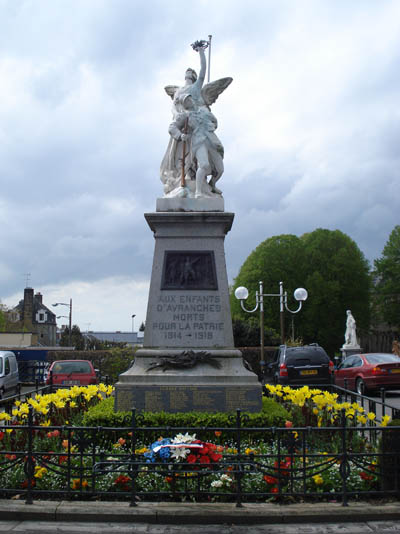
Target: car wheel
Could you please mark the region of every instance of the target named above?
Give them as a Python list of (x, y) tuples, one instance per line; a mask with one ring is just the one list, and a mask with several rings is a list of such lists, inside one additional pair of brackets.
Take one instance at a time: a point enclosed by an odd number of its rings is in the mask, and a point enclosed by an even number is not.
[(365, 395), (367, 391), (367, 389), (364, 382), (361, 378), (357, 378), (356, 383), (356, 392), (360, 395)]

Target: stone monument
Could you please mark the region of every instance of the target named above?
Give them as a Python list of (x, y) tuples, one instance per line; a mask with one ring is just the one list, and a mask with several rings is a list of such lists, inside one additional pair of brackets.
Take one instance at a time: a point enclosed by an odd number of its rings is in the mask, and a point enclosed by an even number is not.
[(224, 211), (222, 192), (215, 186), (223, 173), (223, 146), (215, 133), (217, 120), (209, 108), (233, 79), (225, 78), (204, 85), (206, 66), (205, 50), (207, 41), (196, 41), (192, 46), (201, 59), (199, 77), (193, 69), (186, 70), (184, 87), (168, 86), (164, 89), (173, 100), (172, 121), (168, 130), (170, 137), (167, 149), (161, 164), (160, 175), (163, 186), (163, 197), (157, 199), (156, 212), (144, 215), (156, 239), (149, 295), (143, 348), (136, 352), (134, 365), (119, 377), (115, 390), (115, 410), (129, 410), (134, 406), (138, 410), (175, 412), (188, 411), (232, 411), (239, 408), (246, 411), (257, 411), (261, 409), (262, 390), (256, 376), (244, 367), (240, 351), (234, 348), (224, 247), (224, 240), (232, 225), (234, 214)]
[(356, 334), (356, 322), (351, 312), (351, 310), (347, 310), (346, 314), (347, 314), (346, 326), (345, 335), (345, 342), (341, 349), (342, 355), (342, 359), (352, 354), (358, 354), (361, 352), (361, 348), (358, 342)]

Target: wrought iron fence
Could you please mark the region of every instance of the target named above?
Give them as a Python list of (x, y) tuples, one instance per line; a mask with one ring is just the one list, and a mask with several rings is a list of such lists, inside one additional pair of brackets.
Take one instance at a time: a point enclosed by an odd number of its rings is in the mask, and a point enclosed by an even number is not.
[(379, 496), (399, 496), (399, 474), (400, 470), (399, 445), (400, 427), (371, 427), (349, 426), (344, 413), (336, 427), (268, 428), (247, 427), (248, 417), (239, 410), (231, 418), (226, 428), (203, 427), (193, 428), (143, 427), (142, 416), (134, 410), (121, 427), (36, 426), (31, 408), (25, 425), (4, 424), (0, 429), (0, 494), (4, 496), (20, 495), (30, 505), (34, 499), (64, 497), (86, 499), (95, 497), (110, 500), (129, 500), (132, 507), (143, 501), (160, 501), (235, 502), (238, 507), (247, 502), (264, 502), (268, 500), (282, 502), (304, 499), (338, 499), (345, 506), (351, 498)]

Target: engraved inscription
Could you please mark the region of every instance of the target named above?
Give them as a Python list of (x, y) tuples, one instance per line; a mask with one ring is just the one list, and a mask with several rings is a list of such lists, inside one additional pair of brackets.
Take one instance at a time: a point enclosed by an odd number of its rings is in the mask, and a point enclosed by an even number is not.
[(159, 316), (160, 320), (153, 321), (152, 326), (153, 331), (159, 338), (165, 342), (175, 343), (178, 347), (182, 341), (189, 341), (195, 346), (199, 343), (211, 346), (216, 339), (223, 339), (224, 331), (224, 323), (221, 319), (222, 315), (221, 297), (217, 294), (189, 295), (163, 294), (158, 297), (155, 317)]
[(166, 251), (164, 257), (161, 286), (161, 290), (217, 290), (218, 288), (215, 265), (214, 251)]
[(261, 393), (259, 387), (242, 387), (178, 386), (136, 386), (131, 389), (123, 391), (119, 390), (116, 400), (116, 410), (121, 411), (131, 410), (134, 406), (137, 410), (154, 412), (163, 411), (173, 413), (177, 412), (198, 411), (213, 412), (217, 411), (230, 412), (239, 409), (252, 412), (261, 410)]

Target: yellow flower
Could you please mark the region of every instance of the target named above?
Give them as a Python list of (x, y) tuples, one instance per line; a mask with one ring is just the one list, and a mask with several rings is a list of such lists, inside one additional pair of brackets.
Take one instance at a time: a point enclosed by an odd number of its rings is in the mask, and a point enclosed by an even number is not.
[(146, 447), (142, 447), (144, 448), (137, 449), (135, 450), (135, 454), (143, 454), (149, 451), (148, 450)]
[(40, 424), (40, 426), (50, 426), (51, 422), (51, 420), (49, 419), (45, 421)]
[(317, 474), (312, 477), (316, 485), (322, 485), (324, 481), (321, 475), (319, 474)]
[(373, 421), (375, 420), (376, 416), (377, 415), (372, 412), (369, 412), (367, 415), (368, 420)]
[(387, 425), (391, 419), (392, 418), (388, 415), (385, 415), (382, 419), (381, 426), (387, 426)]
[(1, 412), (0, 415), (0, 420), (4, 420), (8, 421), (11, 420), (11, 416), (7, 413), (5, 412)]
[(35, 467), (35, 472), (34, 477), (36, 478), (40, 478), (40, 480), (43, 476), (47, 471), (48, 470), (44, 467), (38, 466)]
[(367, 421), (366, 417), (363, 415), (358, 415), (357, 417), (357, 421), (360, 423), (365, 425)]

